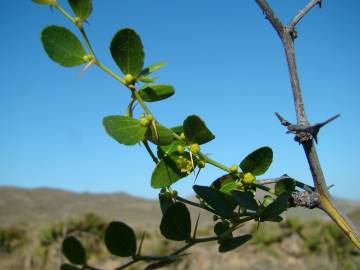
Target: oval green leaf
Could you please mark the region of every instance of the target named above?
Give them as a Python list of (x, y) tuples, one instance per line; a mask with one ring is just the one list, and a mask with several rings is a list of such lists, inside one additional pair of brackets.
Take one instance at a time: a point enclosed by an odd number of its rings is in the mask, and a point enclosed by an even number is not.
[(144, 61), (144, 55), (143, 46), (140, 38), (138, 34), (134, 30), (129, 28), (124, 29), (120, 30), (116, 33), (111, 42), (110, 49), (113, 58), (116, 63), (124, 74), (130, 74), (137, 78), (143, 67)]
[(65, 256), (71, 263), (79, 265), (82, 265), (86, 264), (86, 254), (85, 250), (83, 246), (79, 240), (73, 236), (66, 237), (62, 244), (62, 251)]
[(157, 78), (152, 77), (148, 76), (140, 76), (139, 75), (138, 80), (145, 83), (154, 83), (152, 82), (156, 81)]
[(105, 235), (105, 244), (110, 253), (117, 256), (124, 257), (128, 257), (134, 255), (136, 252), (136, 237), (134, 232), (132, 228), (125, 224), (126, 223), (120, 222), (115, 221), (110, 223), (106, 230)]
[(83, 56), (87, 55), (79, 39), (69, 30), (63, 27), (52, 25), (54, 26), (49, 26), (44, 29), (41, 34), (41, 40), (44, 48), (47, 54), (52, 60), (56, 62), (62, 66), (69, 67), (76, 66), (84, 64)]
[(173, 132), (169, 129), (157, 122), (156, 123), (156, 132), (153, 125), (150, 125), (145, 135), (146, 139), (150, 140), (153, 143), (160, 146), (163, 145), (167, 145), (171, 144), (174, 140)]
[(254, 198), (254, 195), (250, 192), (243, 192), (238, 190), (234, 190), (230, 193), (232, 193), (233, 197), (235, 200), (239, 205), (242, 208), (248, 209), (253, 211), (257, 211), (259, 206), (258, 205), (258, 204)]
[(260, 218), (261, 221), (268, 221), (279, 222), (283, 219), (282, 218), (278, 216), (281, 214), (289, 208), (289, 205), (288, 200), (290, 199), (291, 195), (290, 193), (285, 192), (280, 195), (277, 199), (266, 207), (263, 211)]
[(278, 196), (283, 193), (286, 192), (291, 192), (295, 190), (296, 185), (296, 181), (293, 179), (289, 177), (290, 178), (286, 178), (279, 180), (281, 181), (276, 182), (275, 187), (275, 194)]
[(249, 154), (240, 164), (240, 167), (244, 173), (249, 172), (250, 172), (254, 175), (260, 175), (265, 173), (271, 164), (273, 159), (273, 152), (271, 148), (269, 147), (262, 147)]
[(228, 199), (226, 198), (226, 194), (223, 193), (216, 189), (211, 187), (205, 186), (193, 185), (193, 189), (197, 195), (198, 195), (220, 216), (224, 218), (230, 218), (233, 214), (233, 208), (230, 204)]
[(203, 144), (208, 142), (214, 139), (215, 137), (207, 127), (205, 123), (199, 116), (195, 115), (191, 115), (186, 118), (183, 124), (184, 133), (187, 140), (191, 143)]
[(150, 66), (145, 68), (141, 71), (140, 76), (146, 76), (160, 69), (166, 65), (166, 62), (162, 61), (155, 63), (151, 65)]
[(171, 96), (175, 93), (174, 88), (170, 85), (160, 84), (162, 85), (144, 85), (144, 86), (140, 88), (139, 92), (138, 92), (144, 101), (149, 102), (154, 102), (162, 100), (167, 98)]
[(68, 2), (71, 8), (77, 17), (78, 17), (82, 20), (86, 20), (90, 15), (92, 11), (93, 6), (92, 5), (92, 0), (68, 0)]
[(103, 119), (103, 124), (105, 128), (107, 133), (114, 139), (120, 143), (126, 145), (133, 145), (140, 142), (144, 139), (147, 128), (141, 125), (139, 120), (130, 117), (122, 116), (108, 116)]
[(241, 236), (233, 238), (226, 240), (219, 245), (219, 252), (223, 253), (226, 252), (233, 250), (244, 244), (252, 238), (252, 236), (250, 235), (244, 235), (242, 236)]
[(77, 267), (69, 264), (62, 264), (60, 268), (60, 270), (79, 270), (81, 269)]
[(185, 153), (181, 155), (177, 153), (174, 153), (169, 156), (165, 156), (156, 166), (152, 174), (151, 179), (151, 186), (156, 189), (160, 188), (164, 188), (169, 186), (179, 180), (189, 175), (192, 170), (188, 172), (183, 172), (178, 168), (176, 164), (176, 160), (181, 156), (186, 159), (190, 161), (188, 156), (189, 155)]
[(164, 194), (160, 193), (159, 196), (159, 202), (162, 213), (165, 214), (165, 213), (169, 207), (173, 204), (174, 204), (174, 199), (170, 198), (172, 197), (166, 196)]
[(189, 211), (185, 205), (181, 202), (177, 202), (169, 206), (162, 218), (160, 226), (160, 230), (163, 236), (170, 240), (179, 241), (183, 241), (190, 238), (191, 228), (191, 220)]
[(55, 1), (53, 0), (33, 0), (31, 1), (38, 4), (47, 5), (53, 5)]

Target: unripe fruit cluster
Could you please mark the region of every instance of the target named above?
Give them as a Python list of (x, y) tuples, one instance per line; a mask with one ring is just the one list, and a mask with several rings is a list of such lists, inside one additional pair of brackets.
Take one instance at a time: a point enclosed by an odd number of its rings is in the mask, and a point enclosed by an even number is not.
[(252, 184), (255, 180), (255, 176), (252, 173), (248, 172), (244, 174), (244, 178), (243, 180), (244, 184), (248, 185)]

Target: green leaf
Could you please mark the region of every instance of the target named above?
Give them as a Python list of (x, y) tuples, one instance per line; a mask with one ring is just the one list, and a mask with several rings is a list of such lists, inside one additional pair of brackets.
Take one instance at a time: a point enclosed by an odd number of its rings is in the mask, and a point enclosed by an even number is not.
[(193, 188), (196, 194), (200, 196), (210, 207), (214, 209), (217, 214), (224, 218), (229, 218), (232, 216), (233, 212), (233, 208), (226, 197), (226, 194), (225, 194), (214, 188), (205, 186), (194, 185)]
[(66, 264), (62, 264), (60, 268), (60, 270), (79, 270), (81, 269), (72, 265), (68, 264), (64, 263)]
[(250, 192), (243, 192), (238, 190), (234, 190), (230, 193), (232, 193), (233, 197), (239, 205), (240, 207), (255, 211), (259, 210), (258, 209), (258, 205), (255, 199), (254, 200), (254, 195)]
[(152, 82), (156, 81), (157, 78), (156, 77), (154, 78), (155, 77), (145, 76), (140, 76), (139, 75), (138, 80), (145, 83), (154, 83)]
[(269, 147), (262, 147), (249, 154), (241, 163), (240, 166), (243, 172), (251, 172), (254, 176), (260, 175), (265, 173), (271, 164), (273, 159), (273, 153), (271, 148)]
[(177, 125), (179, 126), (172, 127), (171, 130), (177, 134), (180, 135), (183, 131), (183, 126), (181, 125)]
[[(229, 222), (225, 221), (219, 221), (221, 222), (217, 222), (214, 227), (214, 233), (218, 236), (222, 234), (227, 231), (230, 227), (230, 226)], [(230, 233), (229, 235), (231, 238), (232, 234), (232, 233)]]
[(65, 256), (71, 263), (79, 265), (83, 265), (86, 264), (86, 253), (84, 248), (79, 240), (73, 236), (66, 237), (62, 244), (62, 251)]
[(77, 17), (78, 17), (82, 20), (86, 20), (90, 15), (92, 11), (92, 0), (68, 0), (68, 2), (71, 8)]
[(157, 262), (151, 264), (146, 267), (145, 270), (153, 270), (158, 269), (173, 263), (176, 261), (176, 257), (169, 257), (171, 258), (167, 258)]
[(286, 192), (291, 192), (295, 190), (296, 184), (295, 180), (291, 178), (284, 178), (277, 182), (276, 181), (275, 188), (275, 194), (278, 196), (283, 193)]
[(186, 118), (183, 124), (184, 133), (187, 140), (191, 143), (203, 144), (208, 142), (214, 139), (215, 137), (207, 127), (203, 120), (199, 117), (196, 115), (191, 115)]
[(142, 42), (138, 34), (134, 30), (126, 28), (117, 32), (113, 38), (111, 42), (110, 49), (112, 56), (116, 63), (124, 74), (130, 74), (137, 78), (143, 67), (144, 61), (144, 54)]
[(225, 174), (213, 181), (213, 184), (212, 182), (211, 187), (218, 189), (220, 189), (224, 186), (229, 183), (235, 182), (235, 180), (232, 174)]
[(122, 116), (108, 116), (103, 119), (103, 124), (105, 128), (107, 133), (114, 139), (120, 143), (126, 145), (133, 145), (141, 141), (145, 138), (145, 134), (147, 129), (148, 128), (141, 125), (139, 120), (130, 117)]
[(43, 46), (48, 56), (54, 61), (63, 66), (68, 67), (76, 66), (84, 64), (83, 56), (87, 55), (79, 39), (69, 30), (63, 27), (52, 25), (54, 26), (49, 26), (44, 29), (41, 34), (41, 38)]
[(133, 256), (136, 252), (136, 237), (134, 232), (132, 228), (125, 224), (126, 223), (120, 222), (115, 221), (110, 223), (106, 230), (105, 235), (105, 244), (110, 253), (117, 256), (126, 257)]
[(165, 155), (170, 155), (175, 152), (177, 151), (177, 147), (180, 145), (185, 147), (185, 143), (183, 141), (177, 140), (175, 140), (170, 144), (159, 147), (160, 152), (162, 152), (162, 158)]
[(155, 63), (151, 65), (150, 66), (143, 69), (140, 74), (142, 76), (146, 76), (160, 69), (166, 65), (166, 62), (162, 61)]
[(54, 4), (54, 0), (32, 0), (32, 2), (39, 4), (48, 5), (52, 5)]
[(226, 252), (233, 250), (244, 244), (252, 238), (252, 236), (250, 235), (244, 235), (242, 236), (241, 236), (229, 239), (226, 240), (219, 245), (219, 252), (223, 253)]
[(278, 222), (282, 220), (281, 216), (279, 219), (279, 215), (281, 214), (288, 209), (289, 206), (288, 201), (291, 195), (290, 193), (285, 192), (280, 195), (277, 199), (266, 207), (262, 213), (261, 216), (260, 220), (263, 221), (271, 221)]
[(146, 139), (150, 140), (152, 142), (157, 145), (168, 145), (170, 144), (174, 141), (173, 132), (169, 129), (157, 122), (156, 123), (156, 133), (153, 126), (154, 125), (150, 125), (145, 135)]
[(159, 193), (159, 202), (162, 213), (164, 214), (169, 207), (173, 204), (174, 204), (174, 199), (172, 199), (172, 198), (161, 193)]
[(170, 85), (160, 84), (162, 85), (144, 85), (144, 86), (140, 88), (139, 92), (138, 92), (144, 101), (149, 102), (154, 102), (162, 100), (167, 98), (171, 96), (175, 93), (174, 88)]
[(220, 189), (221, 192), (225, 193), (230, 194), (231, 191), (237, 188), (236, 182), (235, 181), (231, 181), (223, 185)]
[(169, 186), (179, 180), (189, 175), (192, 170), (186, 172), (182, 172), (177, 166), (176, 161), (180, 156), (190, 161), (188, 156), (189, 155), (185, 153), (181, 155), (177, 153), (174, 153), (169, 156), (165, 156), (156, 166), (152, 174), (151, 181), (151, 186), (156, 189), (159, 188), (164, 188)]
[(191, 228), (191, 222), (189, 210), (187, 208), (184, 204), (180, 202), (176, 202), (169, 207), (168, 208), (162, 218), (160, 226), (160, 230), (163, 236), (170, 240), (179, 241), (183, 241), (190, 238)]

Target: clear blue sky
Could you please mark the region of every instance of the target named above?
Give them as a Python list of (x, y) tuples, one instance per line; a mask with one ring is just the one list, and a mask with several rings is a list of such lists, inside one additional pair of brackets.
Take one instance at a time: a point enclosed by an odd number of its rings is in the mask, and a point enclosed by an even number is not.
[[(159, 82), (173, 84), (177, 93), (168, 100), (150, 106), (157, 118), (166, 125), (173, 126), (181, 123), (186, 116), (195, 113), (202, 117), (217, 138), (203, 147), (204, 152), (211, 153), (211, 157), (228, 165), (241, 161), (244, 156), (260, 146), (269, 145), (274, 149), (274, 161), (265, 177), (275, 177), (286, 173), (311, 185), (311, 178), (302, 148), (294, 142), (292, 136), (287, 134), (273, 114), (278, 111), (291, 121), (296, 120), (284, 54), (278, 37), (253, 0), (236, 0), (220, 1), (198, 0), (166, 1), (94, 0), (94, 10), (87, 30), (96, 52), (103, 63), (120, 73), (109, 54), (109, 42), (116, 31), (123, 27), (132, 27), (141, 35), (145, 48), (147, 65), (163, 59), (168, 62), (167, 67), (158, 73)], [(80, 68), (64, 68), (50, 60), (42, 49), (39, 37), (42, 28), (51, 24), (63, 25), (77, 31), (61, 14), (46, 7), (37, 5), (29, 1), (4, 1), (0, 13), (0, 27), (2, 35), (0, 50), (2, 64), (0, 68), (0, 185), (14, 185), (24, 187), (41, 187), (46, 186), (78, 191), (104, 192), (123, 191), (139, 196), (156, 197), (157, 191), (150, 188), (150, 180), (153, 164), (141, 146), (129, 147), (118, 144), (105, 133), (101, 123), (104, 116), (124, 113), (130, 92), (96, 67), (91, 68), (79, 79)], [(319, 122), (339, 112), (341, 117), (323, 129), (319, 136), (318, 151), (328, 184), (335, 184), (331, 191), (338, 197), (360, 199), (359, 159), (360, 147), (360, 129), (359, 125), (360, 107), (360, 30), (358, 20), (359, 0), (342, 1), (324, 0), (323, 9), (315, 8), (298, 26), (299, 37), (296, 42), (298, 66), (308, 118), (313, 122)], [(269, 2), (284, 21), (288, 21), (307, 1), (286, 1), (274, 0)], [(197, 184), (207, 184), (223, 173), (209, 166), (200, 175)], [(181, 194), (190, 195), (194, 177), (190, 176), (174, 186)], [(58, 0), (67, 9), (66, 1)]]

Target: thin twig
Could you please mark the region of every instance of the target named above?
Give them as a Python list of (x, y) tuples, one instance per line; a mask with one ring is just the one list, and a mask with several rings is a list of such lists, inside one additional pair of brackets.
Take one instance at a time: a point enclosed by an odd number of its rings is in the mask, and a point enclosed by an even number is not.
[(293, 29), (296, 25), (298, 23), (299, 23), (302, 18), (315, 6), (320, 4), (321, 2), (321, 0), (313, 0), (310, 2), (301, 10), (299, 12), (288, 24), (289, 29)]
[(217, 214), (214, 210), (210, 208), (205, 205), (203, 206), (198, 203), (188, 200), (179, 196), (176, 196), (175, 198), (176, 200), (184, 203), (190, 205), (206, 210), (214, 214)]

